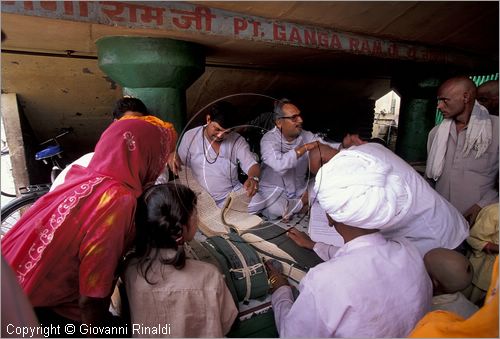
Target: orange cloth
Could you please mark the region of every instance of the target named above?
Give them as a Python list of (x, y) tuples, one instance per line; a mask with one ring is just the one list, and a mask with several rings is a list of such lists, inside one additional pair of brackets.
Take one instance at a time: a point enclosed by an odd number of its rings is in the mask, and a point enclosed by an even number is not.
[(177, 139), (178, 135), (172, 123), (161, 120), (161, 119), (151, 115), (143, 116), (126, 115), (118, 120), (136, 119), (145, 121), (168, 130), (171, 135), (171, 137), (167, 146), (170, 151), (174, 151), (176, 147)]
[(498, 255), (495, 260), (493, 271), (490, 284), (484, 305), (477, 312), (467, 319), (464, 319), (454, 313), (446, 311), (434, 311), (429, 313), (419, 321), (409, 337), (414, 338), (419, 338), (430, 337), (434, 338), (445, 337), (456, 337), (467, 338), (490, 337), (499, 338), (499, 308), (498, 291), (499, 287), (498, 276)]

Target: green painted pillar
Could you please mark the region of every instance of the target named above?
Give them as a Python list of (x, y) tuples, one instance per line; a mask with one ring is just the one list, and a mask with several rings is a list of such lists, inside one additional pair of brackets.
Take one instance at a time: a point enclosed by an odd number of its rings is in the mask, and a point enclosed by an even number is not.
[(123, 87), (123, 94), (126, 95), (141, 99), (149, 109), (151, 113), (166, 121), (174, 123), (176, 130), (180, 133), (185, 125), (186, 119), (186, 98), (184, 89), (170, 88), (172, 87), (162, 88), (153, 88), (149, 87), (141, 88), (137, 88)]
[(429, 131), (435, 126), (435, 120), (437, 101), (436, 102), (437, 90), (441, 82), (438, 78), (429, 78), (419, 81), (412, 77), (394, 81), (394, 85), (401, 97), (401, 101), (398, 128), (398, 135), (396, 147), (396, 153), (401, 157), (408, 162), (421, 162), (426, 160), (427, 154), (427, 138)]
[(205, 71), (205, 56), (202, 46), (193, 43), (165, 38), (156, 38), (129, 36), (109, 36), (96, 40), (99, 66), (108, 76), (123, 87), (123, 94), (139, 98), (144, 102), (152, 114), (166, 121), (172, 122), (180, 134), (186, 122), (186, 101), (185, 90)]

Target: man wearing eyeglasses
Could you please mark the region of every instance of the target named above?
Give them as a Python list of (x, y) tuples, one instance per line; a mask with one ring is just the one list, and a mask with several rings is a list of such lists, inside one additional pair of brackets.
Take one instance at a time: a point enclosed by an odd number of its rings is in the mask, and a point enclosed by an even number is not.
[(320, 146), (322, 139), (310, 132), (302, 129), (303, 120), (299, 108), (287, 99), (282, 99), (275, 102), (273, 113), (274, 117), (275, 127), (264, 135), (261, 140), (261, 154), (262, 162), (261, 167), (262, 173), (259, 191), (254, 197), (249, 207), (252, 212), (262, 211), (263, 215), (270, 219), (282, 218), (287, 219), (294, 214), (300, 212), (308, 203), (307, 189), (309, 180), (307, 176), (308, 170), (308, 152)]
[[(244, 188), (251, 198), (258, 190), (260, 173), (260, 167), (244, 138), (229, 127), (234, 126), (235, 107), (228, 102), (222, 101), (212, 106), (206, 117), (206, 125), (187, 130), (182, 137), (177, 151), (169, 154), (168, 165), (173, 174), (178, 176), (182, 164), (190, 167), (198, 183), (209, 193), (220, 208), (229, 193)], [(249, 176), (242, 186), (238, 179), (238, 162), (243, 171)]]

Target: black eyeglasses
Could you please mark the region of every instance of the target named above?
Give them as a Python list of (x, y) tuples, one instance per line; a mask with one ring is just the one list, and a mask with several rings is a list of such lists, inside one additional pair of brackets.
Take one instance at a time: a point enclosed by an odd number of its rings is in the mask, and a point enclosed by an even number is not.
[(291, 116), (283, 116), (279, 118), (282, 119), (288, 119), (294, 122), (297, 122), (300, 117), (301, 119), (301, 114), (299, 113)]

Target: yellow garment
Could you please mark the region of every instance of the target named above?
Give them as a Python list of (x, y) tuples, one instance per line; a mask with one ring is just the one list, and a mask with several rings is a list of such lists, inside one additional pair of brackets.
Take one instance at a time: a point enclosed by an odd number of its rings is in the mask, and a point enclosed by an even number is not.
[(411, 338), (429, 338), (452, 337), (468, 338), (489, 337), (499, 338), (499, 310), (498, 291), (499, 287), (498, 276), (498, 255), (494, 263), (491, 281), (485, 301), (484, 306), (480, 309), (468, 319), (464, 319), (454, 313), (445, 311), (436, 311), (430, 312), (419, 321), (414, 329), (409, 336)]
[(495, 254), (488, 254), (482, 250), (488, 242), (495, 244), (499, 244), (499, 204), (497, 203), (485, 207), (481, 210), (475, 223), (471, 229), (467, 241), (474, 251), (469, 255), (469, 259), (474, 269), (474, 276), (473, 276), (471, 293), (469, 296), (472, 302), (476, 302), (483, 298), (488, 288), (495, 258)]
[(151, 115), (147, 116), (142, 116), (126, 115), (119, 119), (121, 120), (134, 119), (142, 120), (158, 126), (162, 127), (166, 129), (174, 129), (173, 124), (169, 122), (166, 122), (156, 117)]

